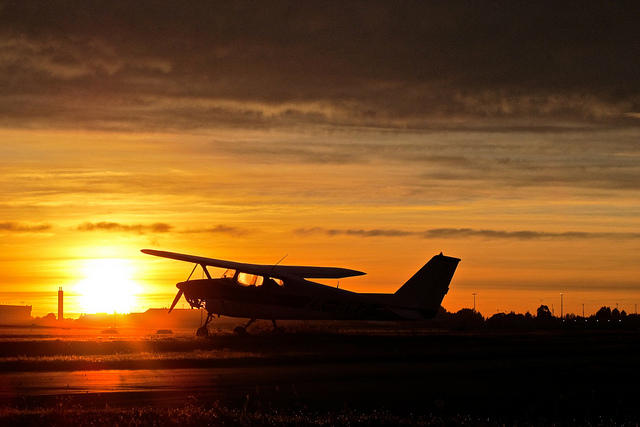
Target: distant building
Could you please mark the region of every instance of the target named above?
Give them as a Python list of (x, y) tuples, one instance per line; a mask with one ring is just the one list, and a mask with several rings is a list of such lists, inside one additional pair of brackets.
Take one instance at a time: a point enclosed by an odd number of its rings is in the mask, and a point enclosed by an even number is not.
[(30, 324), (32, 320), (31, 315), (32, 306), (10, 305), (0, 305), (0, 324), (9, 325)]

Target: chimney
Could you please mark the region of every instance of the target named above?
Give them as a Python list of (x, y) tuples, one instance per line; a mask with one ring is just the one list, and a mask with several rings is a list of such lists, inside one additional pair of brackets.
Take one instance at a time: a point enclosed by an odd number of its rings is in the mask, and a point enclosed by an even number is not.
[(58, 321), (62, 322), (64, 318), (63, 315), (63, 290), (61, 286), (60, 285), (58, 292)]

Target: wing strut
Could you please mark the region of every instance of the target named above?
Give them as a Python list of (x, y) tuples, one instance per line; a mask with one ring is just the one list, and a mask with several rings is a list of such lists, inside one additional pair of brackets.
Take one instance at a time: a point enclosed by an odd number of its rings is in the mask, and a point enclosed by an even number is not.
[(208, 279), (212, 279), (211, 275), (210, 274), (207, 269), (206, 265), (204, 264), (200, 264), (202, 268)]
[(195, 264), (191, 272), (186, 280), (187, 282), (193, 274), (196, 269), (198, 265), (199, 264)]

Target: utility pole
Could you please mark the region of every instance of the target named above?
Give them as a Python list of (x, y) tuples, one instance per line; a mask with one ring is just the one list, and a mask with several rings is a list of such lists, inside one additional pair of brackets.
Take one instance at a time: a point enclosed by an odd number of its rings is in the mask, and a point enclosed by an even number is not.
[(582, 315), (583, 319), (585, 317), (584, 310), (584, 303), (582, 303)]
[(473, 297), (473, 312), (477, 311), (476, 310), (476, 299), (477, 293), (473, 292), (475, 293), (472, 293)]
[(560, 293), (561, 305), (560, 318), (563, 319), (563, 293)]

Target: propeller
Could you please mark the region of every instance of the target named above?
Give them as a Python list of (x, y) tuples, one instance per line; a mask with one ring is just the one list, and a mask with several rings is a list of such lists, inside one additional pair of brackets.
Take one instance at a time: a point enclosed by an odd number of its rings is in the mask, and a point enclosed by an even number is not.
[(174, 308), (182, 296), (184, 292), (182, 289), (179, 289), (179, 290), (171, 305), (169, 310), (168, 313), (172, 313), (171, 312)]
[[(181, 283), (180, 283), (175, 286), (179, 288), (179, 290), (171, 305), (169, 311), (168, 309), (168, 313), (171, 313), (182, 296), (184, 292), (182, 288)], [(192, 270), (187, 279), (187, 282), (193, 274), (196, 269), (198, 265), (199, 264), (195, 264)]]

